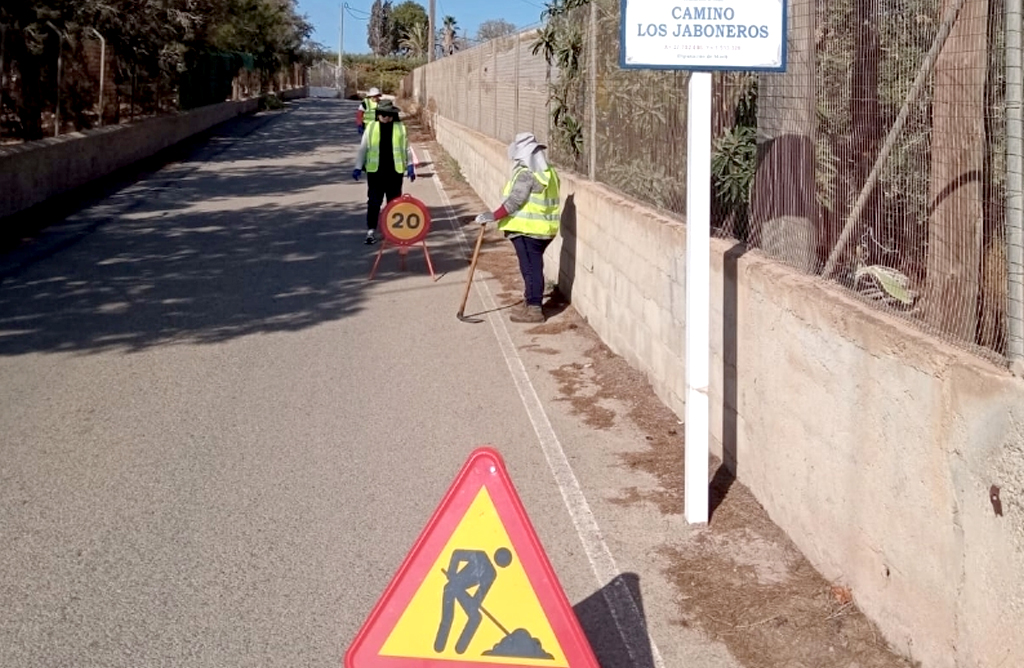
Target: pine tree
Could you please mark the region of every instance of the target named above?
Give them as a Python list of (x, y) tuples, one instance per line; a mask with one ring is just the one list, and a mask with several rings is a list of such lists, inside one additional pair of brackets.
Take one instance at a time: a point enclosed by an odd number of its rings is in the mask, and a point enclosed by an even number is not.
[(391, 28), (391, 1), (374, 0), (371, 10), (367, 28), (368, 32), (368, 45), (374, 54), (380, 56), (385, 56), (397, 49), (397, 40)]

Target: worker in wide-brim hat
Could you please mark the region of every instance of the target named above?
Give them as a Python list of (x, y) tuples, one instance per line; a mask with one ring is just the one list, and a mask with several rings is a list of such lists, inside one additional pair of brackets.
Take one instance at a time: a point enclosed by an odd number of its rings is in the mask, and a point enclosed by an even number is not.
[(372, 87), (368, 92), (367, 97), (363, 99), (357, 112), (357, 128), (360, 135), (364, 132), (365, 124), (375, 120), (375, 111), (381, 99), (381, 92), (377, 87)]
[(545, 320), (542, 307), (544, 288), (544, 252), (557, 235), (560, 227), (560, 180), (554, 168), (548, 163), (545, 151), (547, 147), (539, 142), (532, 133), (525, 132), (518, 134), (508, 148), (508, 156), (511, 162), (512, 174), (502, 193), (503, 203), (496, 211), (479, 214), (475, 222), (485, 225), (496, 220), (498, 228), (512, 243), (516, 251), (524, 284), (524, 301), (510, 312), (510, 320), (514, 322), (539, 323)]
[(364, 243), (371, 244), (377, 242), (376, 234), (381, 208), (385, 197), (388, 202), (402, 195), (404, 176), (414, 181), (416, 177), (411, 149), (406, 128), (400, 120), (400, 111), (390, 100), (384, 100), (375, 109), (376, 120), (367, 123), (357, 154), (353, 178), (358, 181), (364, 170), (367, 176), (367, 233)]

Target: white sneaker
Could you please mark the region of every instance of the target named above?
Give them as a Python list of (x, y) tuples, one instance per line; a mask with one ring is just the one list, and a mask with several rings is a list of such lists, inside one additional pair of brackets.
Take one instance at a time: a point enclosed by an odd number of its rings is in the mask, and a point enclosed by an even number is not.
[(368, 245), (374, 244), (376, 241), (375, 235), (373, 230), (368, 230), (364, 243)]

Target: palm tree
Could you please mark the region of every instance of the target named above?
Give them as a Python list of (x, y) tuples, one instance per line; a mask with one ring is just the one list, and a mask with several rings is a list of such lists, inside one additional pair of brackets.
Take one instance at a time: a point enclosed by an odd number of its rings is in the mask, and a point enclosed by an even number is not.
[(457, 20), (453, 17), (449, 15), (443, 18), (442, 39), (443, 50), (445, 55), (452, 55), (460, 48), (457, 40)]
[(409, 29), (399, 43), (400, 48), (406, 51), (409, 56), (416, 58), (424, 56), (428, 48), (428, 31), (426, 26), (422, 23), (416, 23)]

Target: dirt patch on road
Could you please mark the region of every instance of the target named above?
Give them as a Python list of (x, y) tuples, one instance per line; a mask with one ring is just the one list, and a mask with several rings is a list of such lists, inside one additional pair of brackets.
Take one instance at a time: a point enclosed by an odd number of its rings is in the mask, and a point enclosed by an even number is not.
[[(682, 546), (663, 547), (661, 553), (669, 565), (664, 574), (675, 587), (679, 603), (677, 624), (698, 629), (725, 645), (746, 668), (910, 668), (913, 664), (890, 650), (874, 624), (855, 606), (854, 593), (840, 583), (826, 582), (768, 516), (752, 494), (717, 464), (710, 500), (714, 510), (709, 527)], [(680, 515), (683, 507), (683, 424), (657, 397), (644, 375), (613, 353), (551, 285), (545, 306), (550, 320), (525, 332), (540, 339), (520, 349), (542, 368), (547, 368), (559, 385), (561, 398), (581, 420), (581, 428), (600, 430), (624, 428), (636, 431), (643, 442), (633, 451), (619, 455), (624, 468), (649, 474), (657, 483), (655, 489), (625, 488), (611, 502), (625, 506), (650, 505), (663, 515)], [(521, 300), (522, 285), (514, 250), (496, 232), (488, 233), (478, 266), (500, 280), (499, 306), (508, 306)], [(414, 140), (429, 147), (438, 174), (453, 201), (466, 211), (482, 211), (486, 208), (462, 177), (457, 165), (415, 121), (409, 123)], [(563, 352), (553, 344), (554, 337), (580, 336), (585, 354), (572, 362), (552, 361)], [(472, 215), (459, 222), (471, 226)]]

